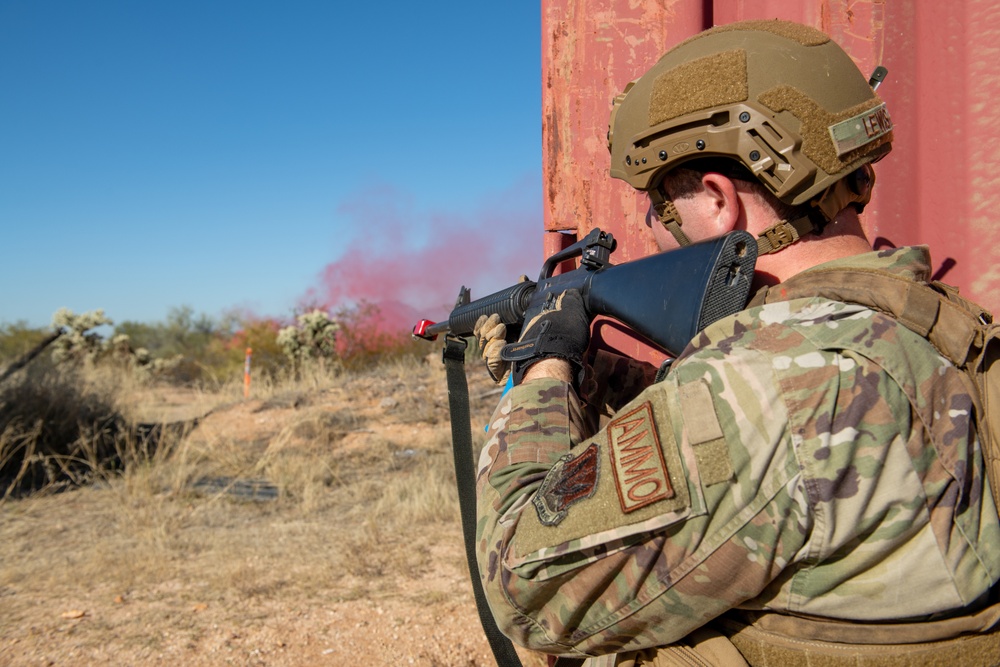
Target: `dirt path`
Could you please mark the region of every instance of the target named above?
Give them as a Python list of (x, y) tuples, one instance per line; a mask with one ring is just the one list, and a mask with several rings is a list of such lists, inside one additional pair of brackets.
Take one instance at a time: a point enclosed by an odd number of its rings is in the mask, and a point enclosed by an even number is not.
[[(443, 377), (435, 366), (420, 377), (362, 376), (319, 390), (297, 388), (255, 400), (225, 404), (158, 460), (77, 490), (0, 503), (0, 665), (356, 665), (474, 666), (494, 664), (476, 613), (467, 574), (454, 495)], [(266, 485), (274, 493), (255, 499), (232, 493), (237, 479)], [(184, 397), (172, 392), (170, 410), (195, 413), (205, 405), (184, 405)], [(484, 420), (496, 396), (480, 399), (473, 423)], [(488, 394), (491, 387), (471, 376), (474, 396)], [(525, 665), (540, 667), (544, 659), (524, 653)]]

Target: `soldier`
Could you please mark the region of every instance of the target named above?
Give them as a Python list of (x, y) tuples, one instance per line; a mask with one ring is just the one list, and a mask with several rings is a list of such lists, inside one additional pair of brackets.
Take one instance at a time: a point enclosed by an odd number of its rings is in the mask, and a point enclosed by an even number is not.
[[(522, 339), (539, 338), (538, 355), (513, 364), (514, 384), (493, 415), (478, 469), (478, 556), (483, 584), (498, 626), (517, 643), (532, 649), (608, 665), (907, 665), (1000, 663), (1000, 640), (990, 632), (1000, 616), (990, 594), (1000, 575), (1000, 522), (988, 485), (967, 376), (938, 349), (926, 301), (907, 298), (929, 280), (930, 258), (925, 246), (873, 252), (857, 216), (871, 197), (873, 163), (889, 152), (893, 125), (881, 99), (844, 51), (819, 30), (778, 20), (717, 26), (675, 47), (614, 101), (609, 136), (611, 173), (650, 197), (649, 227), (664, 250), (743, 228), (758, 237), (757, 293), (745, 310), (712, 324), (693, 339), (664, 378), (634, 396), (597, 432), (577, 394), (589, 343), (589, 321), (578, 292), (565, 292), (556, 307), (525, 325)], [(477, 333), (492, 370), (502, 374), (503, 326), (481, 320)]]

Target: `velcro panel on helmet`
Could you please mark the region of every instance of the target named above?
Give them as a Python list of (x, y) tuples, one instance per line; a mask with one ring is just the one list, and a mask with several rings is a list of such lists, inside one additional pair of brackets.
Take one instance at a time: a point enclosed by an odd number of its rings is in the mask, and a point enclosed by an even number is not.
[(654, 81), (649, 106), (649, 127), (693, 112), (746, 101), (749, 97), (747, 77), (747, 56), (743, 49), (714, 54), (679, 65), (659, 75)]
[(737, 31), (758, 31), (769, 32), (781, 37), (796, 41), (805, 46), (818, 46), (826, 43), (831, 40), (828, 35), (817, 29), (806, 25), (775, 19), (769, 20), (750, 20), (717, 26), (695, 37), (700, 37), (712, 34)]
[(828, 112), (800, 90), (791, 86), (784, 85), (772, 88), (758, 95), (758, 101), (776, 113), (789, 111), (801, 122), (802, 153), (828, 174), (836, 174), (854, 165), (857, 161), (873, 152), (879, 147), (892, 141), (892, 130), (872, 136), (872, 140), (839, 156), (837, 147), (832, 140), (829, 127), (882, 105), (882, 100), (874, 92), (871, 99), (835, 113)]

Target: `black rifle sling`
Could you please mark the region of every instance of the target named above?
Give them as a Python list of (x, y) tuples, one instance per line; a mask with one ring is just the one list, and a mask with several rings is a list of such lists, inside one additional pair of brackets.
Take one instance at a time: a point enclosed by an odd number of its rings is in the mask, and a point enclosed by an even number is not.
[(467, 343), (463, 338), (447, 335), (443, 355), (447, 378), (454, 461), (465, 548), (478, 614), (498, 667), (521, 667), (521, 663), (510, 640), (500, 632), (485, 599), (476, 558), (476, 473), (473, 458), (468, 386), (464, 366)]

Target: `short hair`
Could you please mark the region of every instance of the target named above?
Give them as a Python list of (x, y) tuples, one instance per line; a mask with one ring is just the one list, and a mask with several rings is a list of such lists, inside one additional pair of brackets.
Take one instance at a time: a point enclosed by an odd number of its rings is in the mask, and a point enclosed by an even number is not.
[(809, 204), (794, 206), (781, 201), (774, 194), (755, 178), (745, 166), (732, 160), (721, 158), (702, 158), (685, 163), (666, 174), (661, 182), (661, 186), (672, 200), (693, 196), (702, 189), (702, 176), (709, 172), (719, 173), (731, 179), (745, 183), (754, 194), (764, 200), (773, 210), (778, 219), (791, 220), (808, 214)]

